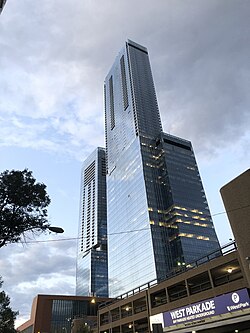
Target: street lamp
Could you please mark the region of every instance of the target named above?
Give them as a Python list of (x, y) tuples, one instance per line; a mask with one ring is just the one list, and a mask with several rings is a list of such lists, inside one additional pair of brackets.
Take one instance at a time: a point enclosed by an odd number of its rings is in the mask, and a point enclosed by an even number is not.
[(64, 233), (64, 229), (60, 227), (52, 226), (46, 228), (52, 232), (57, 233)]

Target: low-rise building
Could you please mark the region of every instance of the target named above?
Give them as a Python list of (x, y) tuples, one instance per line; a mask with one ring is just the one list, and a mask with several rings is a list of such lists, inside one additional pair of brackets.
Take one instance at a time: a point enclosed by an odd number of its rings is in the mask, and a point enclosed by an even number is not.
[(37, 295), (33, 301), (30, 319), (18, 328), (19, 333), (70, 333), (74, 319), (77, 318), (82, 318), (91, 329), (95, 329), (97, 326), (97, 311), (100, 304), (108, 300), (108, 298), (97, 298), (81, 296), (45, 295)]

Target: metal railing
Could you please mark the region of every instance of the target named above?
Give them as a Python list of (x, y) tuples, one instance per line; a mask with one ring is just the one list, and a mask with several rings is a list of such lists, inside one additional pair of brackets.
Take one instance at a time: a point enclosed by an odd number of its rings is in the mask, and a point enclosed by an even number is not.
[(237, 250), (237, 246), (235, 241), (231, 241), (233, 242), (228, 243), (214, 251), (203, 257), (202, 257), (195, 261), (179, 267), (175, 268), (170, 272), (163, 278), (151, 280), (151, 281), (147, 283), (137, 287), (111, 300), (106, 302), (99, 305), (99, 309), (110, 305), (122, 299), (125, 299), (136, 294), (140, 292), (148, 289), (174, 277), (187, 271), (193, 269), (213, 260), (219, 257), (224, 256), (228, 254)]

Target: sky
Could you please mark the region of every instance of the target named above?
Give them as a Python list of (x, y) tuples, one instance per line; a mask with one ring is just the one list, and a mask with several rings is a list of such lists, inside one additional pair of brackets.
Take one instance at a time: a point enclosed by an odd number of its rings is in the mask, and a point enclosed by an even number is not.
[(19, 311), (17, 326), (28, 319), (33, 298), (38, 294), (75, 294), (76, 239), (62, 240), (77, 237), (79, 212), (80, 177), (82, 161), (98, 146), (104, 146), (103, 81), (120, 49), (128, 38), (148, 48), (164, 131), (192, 141), (201, 176), (220, 243), (225, 244), (233, 237), (219, 191), (222, 186), (249, 168), (250, 154), (250, 96), (249, 92), (250, 80), (250, 2), (246, 0), (131, 0), (41, 0), (8, 0), (0, 18), (0, 171), (28, 168), (39, 182), (45, 183), (52, 202), (49, 209), (49, 218), (52, 225), (64, 227), (64, 235), (48, 235), (37, 238), (34, 243), (8, 245), (0, 250), (0, 273), (4, 281), (3, 289), (10, 295), (12, 308)]

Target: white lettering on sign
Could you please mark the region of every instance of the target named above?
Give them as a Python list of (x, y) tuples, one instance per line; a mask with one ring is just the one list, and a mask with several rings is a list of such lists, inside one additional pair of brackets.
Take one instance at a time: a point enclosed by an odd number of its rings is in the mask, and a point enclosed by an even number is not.
[(184, 309), (177, 310), (170, 313), (171, 315), (172, 320), (175, 319), (181, 318), (185, 316), (185, 309), (183, 308)]
[(212, 301), (209, 301), (197, 304), (186, 308), (186, 315), (188, 316), (200, 313), (211, 310), (214, 310), (215, 308), (214, 300), (210, 300)]
[(189, 307), (184, 308), (180, 309), (170, 312), (170, 313), (172, 320), (194, 315), (210, 311), (215, 309), (215, 305), (214, 300), (209, 300), (211, 301), (208, 301), (196, 304)]
[(185, 324), (189, 321), (193, 321), (203, 319), (217, 315), (228, 313), (235, 311), (243, 310), (250, 308), (249, 295), (247, 289), (243, 289), (236, 292), (230, 293), (216, 297), (212, 299), (205, 300), (198, 303), (191, 304), (181, 308), (171, 311), (164, 313), (164, 323), (165, 327), (177, 324)]

